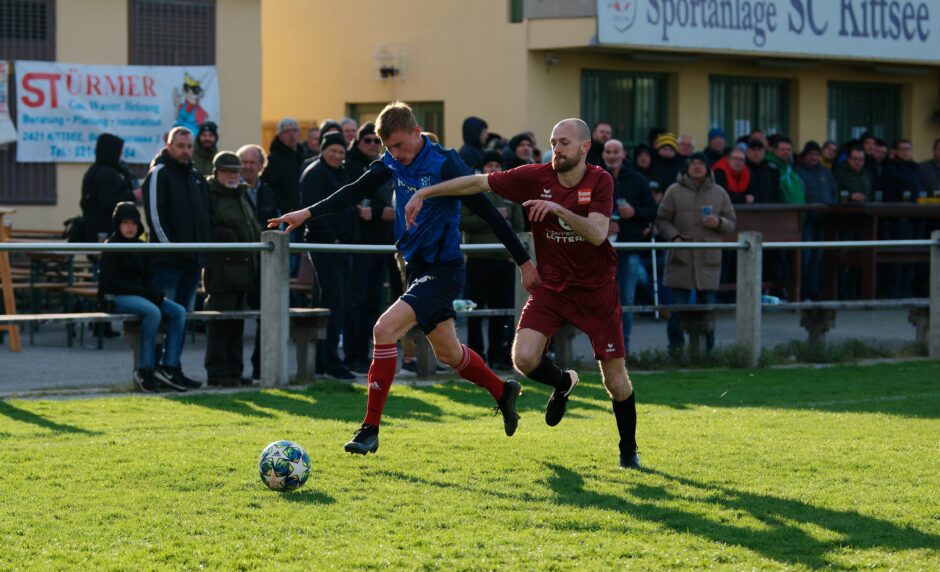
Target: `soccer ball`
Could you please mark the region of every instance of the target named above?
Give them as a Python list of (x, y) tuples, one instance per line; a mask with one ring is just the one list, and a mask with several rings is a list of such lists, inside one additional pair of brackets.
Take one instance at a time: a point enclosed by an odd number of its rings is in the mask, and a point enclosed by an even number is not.
[(270, 488), (274, 490), (284, 491), (297, 489), (307, 481), (310, 471), (310, 459), (308, 453), (299, 445), (286, 439), (270, 443), (262, 452), (259, 461), (259, 471), (261, 480)]

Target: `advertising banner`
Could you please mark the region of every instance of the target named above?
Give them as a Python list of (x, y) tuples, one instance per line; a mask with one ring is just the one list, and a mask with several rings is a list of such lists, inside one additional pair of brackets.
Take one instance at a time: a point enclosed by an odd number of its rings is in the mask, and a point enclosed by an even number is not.
[(15, 128), (10, 115), (8, 100), (8, 96), (9, 92), (8, 87), (9, 67), (8, 63), (4, 61), (0, 61), (0, 145), (4, 145), (16, 141), (17, 136)]
[(113, 66), (73, 64), (57, 62), (15, 61), (17, 93), (17, 123), (18, 129), (17, 162), (93, 162), (96, 140), (101, 133), (112, 133), (125, 140), (124, 157), (128, 163), (149, 163), (163, 145), (163, 137), (173, 126), (185, 126), (195, 133), (198, 125), (208, 120), (219, 123), (219, 97), (215, 66)]
[(772, 55), (810, 56), (842, 59), (895, 60), (940, 64), (940, 4), (935, 0), (597, 0), (598, 40), (600, 44), (660, 48), (702, 49)]

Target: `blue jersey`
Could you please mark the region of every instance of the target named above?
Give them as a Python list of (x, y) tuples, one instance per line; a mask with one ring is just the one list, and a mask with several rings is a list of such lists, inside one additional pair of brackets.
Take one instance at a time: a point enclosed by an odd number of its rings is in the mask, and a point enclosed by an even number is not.
[(414, 225), (409, 230), (405, 230), (405, 206), (411, 197), (418, 189), (471, 173), (456, 151), (445, 149), (422, 136), (425, 141), (422, 150), (409, 165), (404, 165), (395, 159), (386, 151), (380, 162), (392, 174), (395, 196), (396, 212), (395, 231), (396, 245), (407, 263), (428, 263), (451, 262), (462, 260), (460, 248), (460, 199), (456, 197), (435, 197), (426, 199)]

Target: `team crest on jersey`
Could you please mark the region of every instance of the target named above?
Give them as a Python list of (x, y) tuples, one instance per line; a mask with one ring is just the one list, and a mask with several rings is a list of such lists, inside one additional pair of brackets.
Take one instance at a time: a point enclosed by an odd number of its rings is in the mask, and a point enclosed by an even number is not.
[(431, 185), (431, 177), (429, 176), (423, 176), (425, 177), (421, 177), (420, 183), (421, 187), (427, 187)]
[(591, 188), (586, 188), (582, 189), (578, 189), (577, 194), (577, 201), (579, 205), (590, 204), (591, 200)]
[(541, 196), (542, 199), (550, 199), (552, 195), (552, 192), (550, 188), (543, 188)]

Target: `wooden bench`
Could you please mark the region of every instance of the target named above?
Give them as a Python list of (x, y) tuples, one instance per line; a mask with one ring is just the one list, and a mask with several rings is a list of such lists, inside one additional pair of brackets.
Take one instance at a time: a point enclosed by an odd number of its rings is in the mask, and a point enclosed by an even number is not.
[[(297, 378), (311, 380), (315, 378), (316, 342), (326, 338), (326, 326), (329, 310), (322, 308), (292, 308), (288, 311), (290, 315), (290, 335), (297, 345)], [(119, 321), (123, 323), (125, 341), (134, 349), (134, 369), (137, 367), (139, 352), (139, 339), (140, 317), (135, 314), (125, 314), (98, 312), (84, 313), (17, 315), (0, 315), (0, 325), (15, 325), (57, 323), (69, 325)], [(243, 311), (200, 311), (187, 313), (187, 319), (204, 321), (219, 320), (258, 319), (261, 312), (254, 310)]]

